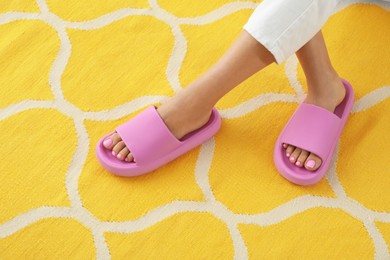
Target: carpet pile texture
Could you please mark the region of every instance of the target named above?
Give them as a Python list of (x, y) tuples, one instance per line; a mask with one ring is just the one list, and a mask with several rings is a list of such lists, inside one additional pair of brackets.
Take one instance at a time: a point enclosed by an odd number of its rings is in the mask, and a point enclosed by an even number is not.
[(273, 64), (245, 81), (215, 104), (223, 118), (221, 130), (209, 141), (152, 173), (134, 178), (122, 178), (109, 174), (99, 164), (93, 151), (100, 137), (150, 105), (158, 105), (197, 78), (219, 59), (232, 43), (259, 2), (219, 0), (211, 1), (126, 0), (110, 1), (0, 0), (0, 159), (0, 259), (7, 259), (320, 259), (390, 259), (390, 73), (390, 6), (367, 1), (345, 1), (325, 25), (323, 32), (332, 61), (340, 76), (348, 80), (354, 86), (356, 98), (352, 113), (343, 132), (328, 173), (320, 183), (309, 187), (301, 187), (288, 182), (275, 169), (272, 156), (275, 140), (307, 91), (303, 73), (295, 55), (280, 65)]

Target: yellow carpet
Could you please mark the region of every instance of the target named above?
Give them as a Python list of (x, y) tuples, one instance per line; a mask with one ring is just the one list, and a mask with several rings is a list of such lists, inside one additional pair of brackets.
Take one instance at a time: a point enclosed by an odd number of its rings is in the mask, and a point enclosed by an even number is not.
[(109, 174), (99, 165), (94, 153), (95, 144), (101, 136), (148, 106), (162, 102), (203, 73), (223, 54), (239, 33), (258, 2), (218, 1), (123, 0), (111, 1), (0, 0), (0, 159), (0, 259), (301, 259), (390, 259), (390, 120), (390, 7), (378, 4), (345, 4), (330, 18), (323, 31), (333, 63), (340, 75), (350, 81), (356, 92), (356, 101), (338, 146), (332, 166), (324, 179), (312, 187), (301, 187), (290, 183), (280, 176), (273, 165), (272, 155), (274, 142), (306, 91), (303, 73), (294, 55), (280, 66), (272, 65), (241, 84), (219, 101), (216, 106), (223, 118), (222, 127), (215, 137), (169, 164), (147, 175), (134, 178), (122, 178)]

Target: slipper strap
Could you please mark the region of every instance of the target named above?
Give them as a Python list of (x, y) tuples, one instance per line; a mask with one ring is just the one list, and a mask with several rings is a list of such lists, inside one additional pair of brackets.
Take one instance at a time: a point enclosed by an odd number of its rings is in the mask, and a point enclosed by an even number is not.
[(287, 124), (281, 136), (281, 142), (295, 146), (318, 155), (324, 161), (329, 155), (333, 145), (338, 140), (339, 128), (341, 125), (341, 118), (325, 109), (311, 104), (301, 103)]
[(182, 143), (170, 131), (158, 113), (155, 106), (151, 106), (146, 109), (125, 123), (115, 129), (128, 148), (133, 156), (134, 160), (137, 164), (144, 164), (158, 159), (180, 146)]

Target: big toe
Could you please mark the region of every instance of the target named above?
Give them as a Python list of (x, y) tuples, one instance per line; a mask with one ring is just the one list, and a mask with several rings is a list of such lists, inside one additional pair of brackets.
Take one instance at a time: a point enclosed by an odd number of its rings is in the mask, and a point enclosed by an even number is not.
[(112, 150), (121, 140), (121, 139), (118, 133), (115, 132), (110, 136), (106, 138), (103, 142), (103, 146), (107, 149)]
[(310, 171), (314, 171), (318, 169), (321, 165), (322, 161), (318, 156), (312, 153), (310, 153), (310, 154), (307, 158), (305, 162), (305, 168)]

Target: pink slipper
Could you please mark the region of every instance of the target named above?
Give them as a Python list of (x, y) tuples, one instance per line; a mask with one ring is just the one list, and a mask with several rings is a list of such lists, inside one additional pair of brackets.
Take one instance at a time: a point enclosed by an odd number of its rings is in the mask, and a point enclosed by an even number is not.
[[(292, 116), (282, 131), (276, 142), (274, 150), (274, 162), (277, 169), (283, 177), (296, 184), (303, 185), (311, 185), (320, 181), (326, 173), (329, 167), (337, 143), (349, 115), (352, 108), (354, 97), (354, 92), (352, 86), (346, 81), (342, 79), (346, 91), (346, 95), (343, 101), (338, 105), (333, 113), (323, 108), (302, 102)], [(314, 153), (322, 159), (322, 165), (315, 171), (309, 171), (303, 167), (301, 168), (290, 162), (282, 145), (284, 143), (290, 144), (308, 151)]]
[(164, 165), (203, 143), (216, 134), (221, 125), (221, 118), (216, 108), (212, 108), (212, 113), (208, 122), (202, 127), (187, 134), (179, 140), (171, 133), (158, 113), (155, 106), (150, 106), (130, 120), (116, 128), (116, 131), (129, 149), (134, 158), (133, 162), (122, 161), (113, 156), (110, 150), (106, 149), (103, 145), (104, 140), (115, 132), (114, 130), (100, 139), (96, 148), (96, 154), (99, 161), (103, 167), (113, 174), (123, 176), (138, 176), (152, 171)]

